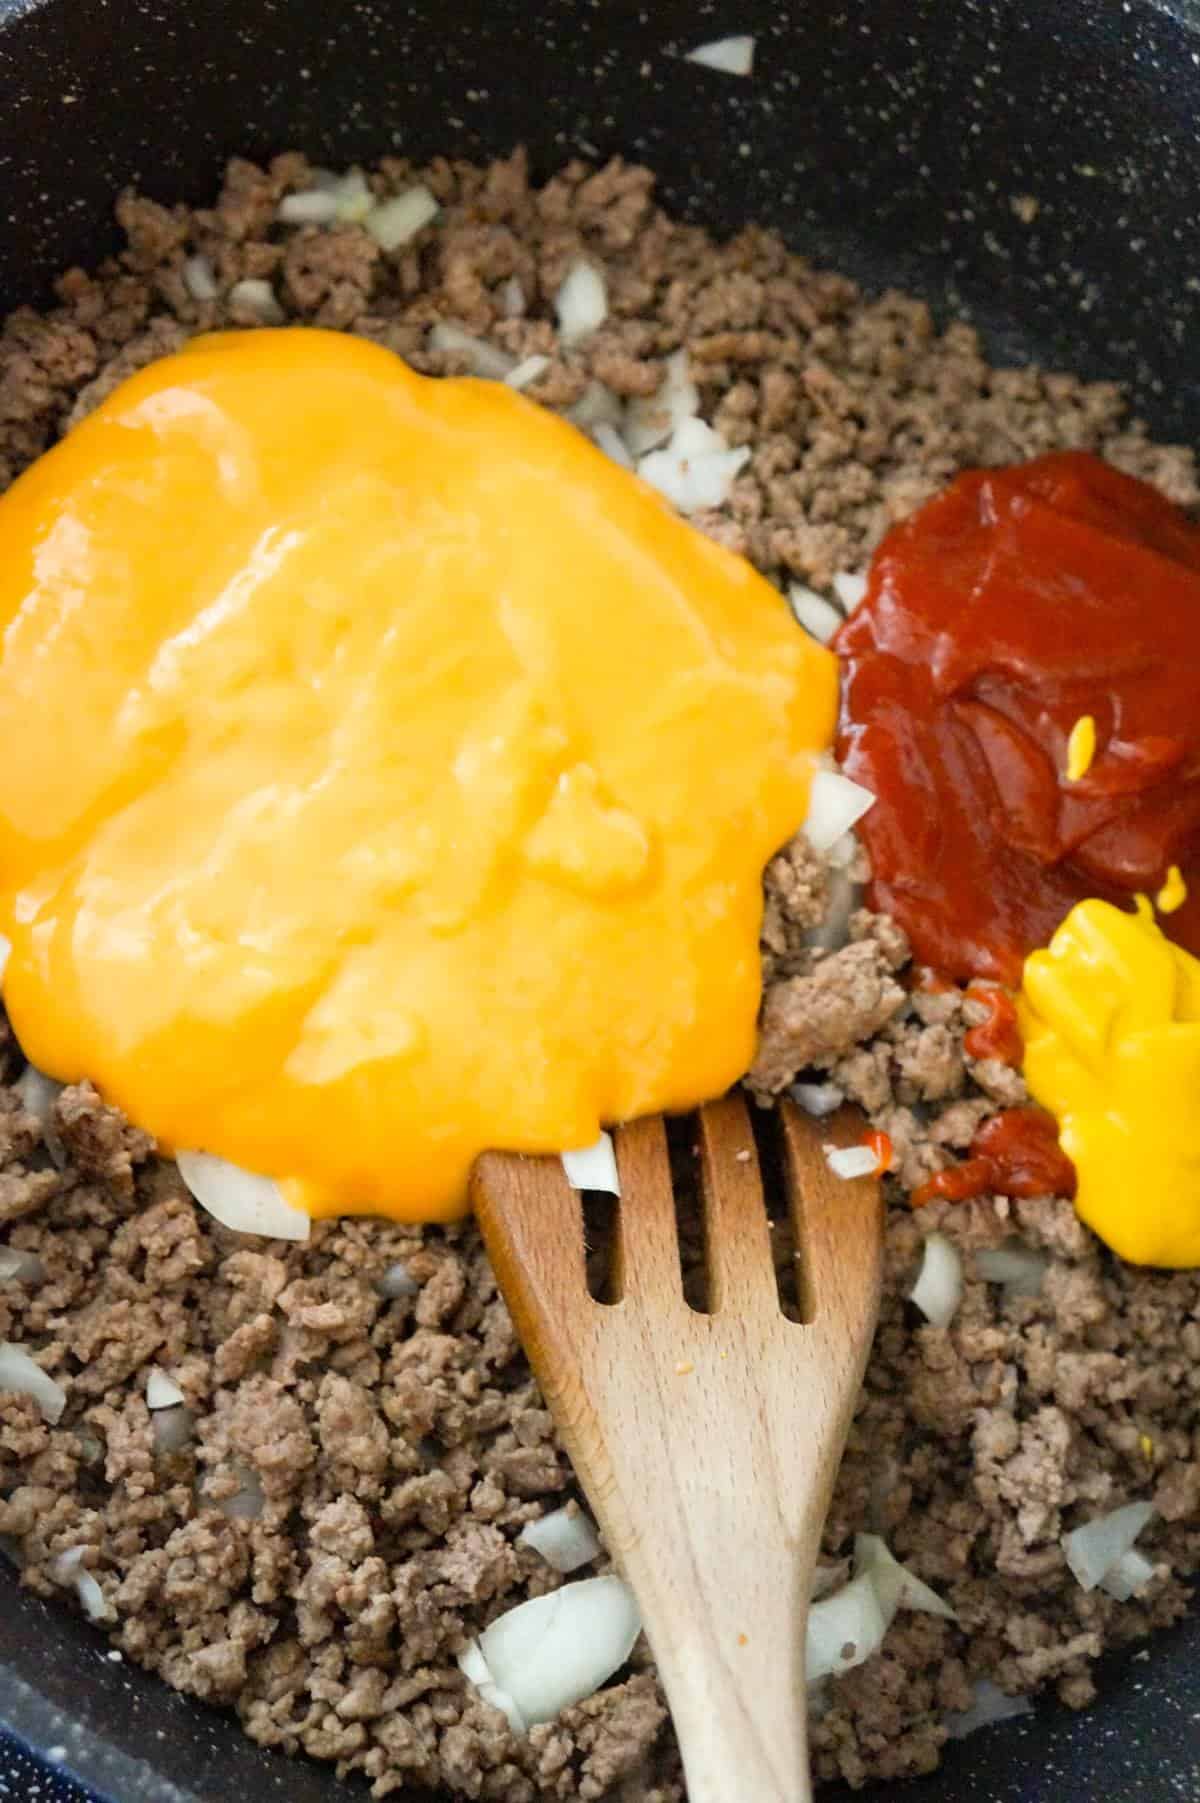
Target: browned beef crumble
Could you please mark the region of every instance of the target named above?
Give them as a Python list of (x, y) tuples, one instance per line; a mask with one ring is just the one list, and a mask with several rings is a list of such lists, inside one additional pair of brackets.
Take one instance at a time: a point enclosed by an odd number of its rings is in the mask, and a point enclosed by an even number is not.
[[(683, 1793), (666, 1710), (644, 1647), (620, 1681), (520, 1741), (464, 1682), (454, 1656), (498, 1612), (561, 1581), (516, 1534), (576, 1491), (472, 1226), (423, 1230), (377, 1221), (318, 1222), (307, 1246), (245, 1240), (204, 1216), (151, 1144), (83, 1083), (62, 1093), (46, 1129), (0, 1086), (0, 1222), (6, 1244), (41, 1259), (41, 1280), (0, 1282), (0, 1337), (22, 1342), (68, 1391), (62, 1422), (49, 1428), (28, 1398), (0, 1395), (0, 1531), (34, 1590), (66, 1595), (52, 1573), (58, 1554), (81, 1544), (110, 1610), (113, 1643), (187, 1693), (232, 1708), (255, 1740), (363, 1774), (382, 1797), (420, 1781), (466, 1798), (677, 1803)], [(833, 1083), (891, 1135), (899, 1158), (882, 1321), (824, 1539), (827, 1560), (844, 1571), (854, 1532), (872, 1527), (955, 1607), (958, 1623), (902, 1612), (876, 1657), (833, 1683), (813, 1740), (818, 1773), (858, 1783), (928, 1770), (981, 1674), (1018, 1693), (1049, 1683), (1072, 1706), (1089, 1702), (1096, 1655), (1180, 1615), (1200, 1552), (1200, 1278), (1120, 1265), (1057, 1199), (906, 1209), (901, 1192), (967, 1145), (982, 1117), (1021, 1096), (1019, 1076), (964, 1054), (970, 1002), (914, 984), (903, 934), (847, 897), (848, 876), (795, 841), (766, 875), (763, 1034), (750, 1085), (765, 1100), (802, 1075)], [(827, 586), (836, 571), (860, 569), (882, 532), (962, 468), (1086, 446), (1187, 504), (1199, 494), (1187, 453), (1150, 444), (1112, 385), (989, 366), (966, 325), (936, 332), (925, 305), (895, 292), (870, 300), (753, 227), (723, 245), (659, 212), (645, 169), (574, 164), (537, 190), (520, 153), (487, 169), (441, 161), (422, 172), (444, 211), (410, 246), (385, 255), (360, 226), (287, 229), (273, 223), (278, 198), (310, 179), (303, 157), (231, 164), (216, 207), (198, 212), (125, 195), (117, 208), (127, 247), (95, 273), (67, 272), (52, 311), (15, 313), (0, 337), (0, 488), (128, 373), (203, 330), (254, 321), (227, 301), (192, 301), (182, 275), (185, 256), (207, 256), (223, 293), (245, 276), (271, 280), (287, 318), (362, 332), (435, 374), (462, 364), (428, 349), (428, 325), (447, 318), (515, 354), (551, 358), (532, 395), (565, 410), (596, 380), (622, 396), (654, 393), (666, 355), (686, 344), (707, 419), (754, 452), (727, 505), (698, 522), (774, 578)], [(1142, 1538), (1157, 1574), (1142, 1598), (1124, 1603), (1077, 1586), (1058, 1544), (1062, 1529), (1136, 1496), (1153, 1498), (1159, 1517)], [(938, 1228), (966, 1253), (967, 1294), (948, 1330), (922, 1324), (907, 1301), (925, 1233)], [(579, 252), (604, 265), (612, 313), (590, 341), (564, 352), (554, 334), (553, 294)], [(976, 1277), (974, 1250), (1016, 1240), (1052, 1255), (1041, 1295), (1014, 1299)], [(160, 1448), (143, 1394), (156, 1364), (184, 1390), (171, 1451)], [(380, 195), (403, 188), (418, 172), (390, 158), (369, 178)], [(820, 925), (850, 901), (847, 942), (822, 949)], [(399, 1261), (414, 1292), (389, 1301), (375, 1285)], [(23, 1061), (4, 1027), (0, 1074), (10, 1085)]]

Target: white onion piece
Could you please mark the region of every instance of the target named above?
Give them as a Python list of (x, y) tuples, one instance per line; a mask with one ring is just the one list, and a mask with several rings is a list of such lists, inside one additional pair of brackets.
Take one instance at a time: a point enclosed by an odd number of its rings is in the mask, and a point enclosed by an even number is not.
[(633, 455), (637, 457), (667, 442), (680, 424), (698, 414), (700, 402), (699, 392), (691, 377), (686, 349), (679, 349), (667, 359), (662, 382), (653, 395), (634, 397), (626, 403), (623, 437)]
[(504, 1714), (514, 1735), (520, 1737), (527, 1733), (529, 1725), (518, 1708), (511, 1694), (492, 1682), (485, 1682), (478, 1687), (480, 1696), (484, 1701)]
[(608, 312), (606, 283), (600, 269), (581, 257), (574, 261), (569, 268), (555, 298), (555, 306), (559, 324), (559, 335), (564, 345), (573, 345), (590, 336), (604, 321)]
[(422, 185), (416, 185), (402, 193), (373, 206), (363, 217), (364, 228), (386, 252), (394, 250), (406, 243), (435, 218), (439, 210), (439, 203), (429, 189)]
[(621, 435), (613, 425), (606, 421), (599, 421), (591, 428), (591, 435), (598, 448), (620, 466), (631, 471), (635, 468), (634, 461)]
[(54, 1560), (50, 1572), (53, 1581), (67, 1587), (74, 1587), (86, 1614), (94, 1622), (113, 1620), (113, 1612), (97, 1580), (81, 1563), (88, 1549), (84, 1546), (76, 1546), (66, 1550)]
[(591, 430), (599, 423), (604, 422), (619, 427), (622, 420), (622, 408), (617, 396), (608, 387), (594, 379), (588, 385), (580, 399), (566, 411), (565, 417), (573, 424), (583, 430)]
[(836, 1084), (825, 1082), (809, 1082), (797, 1081), (791, 1087), (790, 1093), (805, 1112), (817, 1118), (822, 1118), (835, 1112), (845, 1100), (845, 1094)]
[(871, 1575), (865, 1572), (858, 1575), (840, 1590), (809, 1607), (806, 1636), (806, 1676), (810, 1685), (829, 1675), (843, 1673), (864, 1662), (880, 1647), (896, 1610), (896, 1602), (886, 1605)]
[(897, 1560), (881, 1536), (866, 1533), (855, 1536), (855, 1572), (865, 1572), (873, 1578), (885, 1609), (891, 1605), (949, 1620), (958, 1620), (954, 1610), (927, 1584)]
[(1155, 1576), (1155, 1566), (1136, 1547), (1131, 1549), (1113, 1564), (1101, 1579), (1099, 1587), (1118, 1601), (1128, 1601)]
[(1152, 1502), (1135, 1502), (1113, 1510), (1065, 1534), (1061, 1542), (1068, 1566), (1086, 1592), (1096, 1588), (1133, 1547), (1135, 1541), (1155, 1513)]
[(174, 1407), (187, 1401), (184, 1394), (176, 1382), (158, 1367), (152, 1367), (148, 1375), (146, 1389), (146, 1404), (150, 1411)]
[(511, 1701), (521, 1720), (531, 1726), (551, 1720), (564, 1709), (592, 1695), (628, 1659), (641, 1628), (640, 1613), (631, 1588), (618, 1577), (609, 1575), (575, 1582), (521, 1604), (495, 1620), (479, 1638), (479, 1647), (491, 1675), (489, 1680)]
[(278, 325), (283, 323), (286, 317), (271, 284), (264, 279), (248, 278), (235, 284), (230, 290), (229, 299), (231, 304), (240, 306), (251, 312), (265, 325)]
[(832, 586), (839, 601), (847, 613), (853, 610), (865, 596), (868, 585), (868, 578), (861, 573), (837, 572), (832, 579)]
[(935, 1232), (926, 1237), (921, 1268), (910, 1298), (932, 1324), (942, 1327), (949, 1325), (961, 1302), (964, 1288), (962, 1261), (957, 1249), (945, 1235)]
[(376, 1292), (388, 1299), (397, 1299), (412, 1296), (419, 1292), (420, 1286), (402, 1262), (395, 1262), (387, 1267), (375, 1283)]
[(990, 1680), (985, 1678), (977, 1681), (974, 1686), (974, 1700), (968, 1711), (948, 1714), (944, 1720), (950, 1739), (960, 1739), (992, 1724), (1033, 1714), (1033, 1705), (1029, 1698), (1024, 1696), (1009, 1697)]
[(869, 790), (836, 771), (817, 769), (812, 778), (808, 813), (803, 829), (810, 844), (817, 852), (828, 852), (841, 837), (849, 832), (874, 804), (876, 798)]
[(524, 359), (508, 372), (504, 379), (507, 385), (517, 390), (521, 391), (539, 379), (550, 366), (551, 358), (541, 354), (532, 354)]
[(340, 178), (336, 178), (332, 190), (337, 202), (336, 215), (339, 220), (351, 223), (361, 223), (375, 206), (375, 197), (361, 169), (353, 168)]
[(874, 1174), (878, 1168), (878, 1158), (876, 1152), (868, 1146), (837, 1147), (827, 1143), (823, 1148), (827, 1166), (833, 1174), (843, 1180), (849, 1180)]
[(846, 868), (834, 865), (831, 869), (828, 887), (828, 899), (825, 917), (817, 926), (805, 932), (804, 943), (809, 947), (827, 950), (837, 949), (849, 942), (851, 915), (859, 904), (859, 891)]
[(36, 1401), (44, 1420), (52, 1425), (60, 1420), (66, 1405), (67, 1398), (66, 1391), (33, 1360), (23, 1346), (8, 1342), (0, 1342), (0, 1391), (9, 1391), (30, 1396)]
[(309, 190), (287, 195), (279, 203), (276, 214), (277, 219), (282, 223), (324, 225), (329, 224), (338, 217), (338, 198), (336, 193), (328, 188), (314, 188)]
[(34, 1254), (9, 1247), (0, 1247), (0, 1282), (14, 1281), (29, 1284), (37, 1284), (43, 1280), (45, 1273), (41, 1259)]
[(851, 831), (843, 834), (829, 847), (825, 855), (832, 866), (840, 870), (849, 869), (858, 855), (859, 847), (856, 835)]
[(468, 1681), (477, 1687), (491, 1682), (491, 1676), (478, 1641), (473, 1639), (457, 1656), (457, 1662), (461, 1671)]
[(307, 1213), (289, 1205), (274, 1180), (251, 1173), (219, 1157), (202, 1152), (182, 1150), (175, 1156), (181, 1177), (196, 1201), (212, 1216), (230, 1230), (274, 1238), (306, 1242), (310, 1234), (311, 1220)]
[(159, 1409), (152, 1412), (152, 1428), (157, 1452), (164, 1455), (170, 1455), (183, 1449), (191, 1441), (193, 1429), (192, 1417), (188, 1407), (181, 1405)]
[(976, 1267), (980, 1276), (986, 1281), (1001, 1284), (1009, 1295), (1035, 1296), (1040, 1292), (1049, 1260), (1046, 1254), (1017, 1243), (1007, 1247), (981, 1250), (975, 1254)]
[(843, 621), (843, 615), (833, 604), (815, 591), (800, 584), (794, 584), (789, 587), (787, 598), (797, 622), (815, 639), (822, 644), (827, 644)]
[(533, 1548), (557, 1571), (568, 1574), (596, 1558), (601, 1550), (599, 1538), (593, 1523), (582, 1511), (563, 1507), (535, 1521), (527, 1523), (518, 1537), (518, 1541)]
[(459, 326), (446, 322), (440, 322), (432, 328), (430, 335), (431, 348), (438, 351), (463, 355), (469, 360), (473, 374), (486, 379), (504, 380), (513, 369), (515, 360), (507, 353), (468, 333)]
[(205, 255), (199, 253), (188, 256), (184, 261), (181, 272), (184, 285), (190, 297), (197, 302), (208, 302), (216, 299), (219, 293), (219, 287), (212, 263)]
[(667, 498), (681, 512), (687, 514), (722, 505), (726, 500), (736, 476), (749, 460), (751, 454), (749, 445), (730, 450), (723, 437), (698, 418), (688, 418), (676, 427), (667, 446), (644, 455), (637, 464), (638, 474)]
[(725, 73), (743, 77), (751, 75), (756, 41), (752, 35), (735, 35), (703, 44), (685, 55), (684, 60)]
[(232, 1519), (254, 1520), (262, 1514), (264, 1496), (258, 1476), (251, 1468), (238, 1466), (237, 1470), (240, 1486), (238, 1490), (215, 1505), (224, 1515)]
[(521, 283), (517, 275), (512, 275), (504, 282), (499, 291), (501, 307), (506, 317), (521, 317), (526, 311), (526, 297)]
[(561, 1162), (569, 1183), (575, 1190), (606, 1191), (618, 1196), (621, 1192), (612, 1138), (603, 1130), (596, 1142), (586, 1148), (564, 1151), (561, 1155)]
[(54, 1105), (66, 1085), (49, 1077), (31, 1064), (27, 1065), (13, 1086), (21, 1099), (23, 1108), (38, 1122), (46, 1148), (56, 1166), (61, 1169), (66, 1165), (66, 1152), (61, 1139), (54, 1125)]

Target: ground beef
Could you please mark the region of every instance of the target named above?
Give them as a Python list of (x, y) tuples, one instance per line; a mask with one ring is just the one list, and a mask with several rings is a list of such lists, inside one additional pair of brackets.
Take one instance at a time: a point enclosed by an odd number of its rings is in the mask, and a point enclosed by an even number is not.
[[(664, 1704), (645, 1646), (600, 1694), (519, 1740), (462, 1678), (455, 1655), (495, 1615), (561, 1581), (518, 1537), (523, 1524), (577, 1494), (473, 1226), (421, 1230), (378, 1221), (318, 1222), (306, 1246), (245, 1241), (198, 1211), (170, 1165), (85, 1083), (65, 1089), (44, 1125), (0, 1082), (0, 1224), (7, 1244), (40, 1259), (40, 1279), (0, 1283), (0, 1336), (23, 1343), (67, 1391), (64, 1418), (51, 1428), (27, 1398), (0, 1395), (0, 1532), (32, 1589), (63, 1596), (54, 1561), (80, 1545), (108, 1603), (114, 1644), (187, 1693), (229, 1707), (259, 1743), (334, 1761), (385, 1797), (421, 1784), (504, 1803), (571, 1798), (680, 1803), (683, 1783)], [(862, 859), (830, 864), (797, 838), (766, 872), (763, 1027), (751, 1085), (764, 1102), (806, 1076), (855, 1099), (891, 1137), (896, 1155), (882, 1320), (825, 1532), (826, 1583), (845, 1580), (854, 1532), (872, 1527), (955, 1608), (956, 1622), (902, 1612), (877, 1657), (829, 1685), (813, 1735), (817, 1773), (858, 1783), (928, 1770), (980, 1675), (1018, 1693), (1048, 1682), (1073, 1707), (1090, 1701), (1096, 1655), (1179, 1616), (1200, 1551), (1200, 1279), (1122, 1266), (1054, 1199), (907, 1208), (903, 1190), (966, 1149), (983, 1118), (1025, 1095), (1017, 1073), (964, 1052), (970, 1004), (912, 969), (900, 929), (856, 906)], [(379, 196), (424, 178), (444, 210), (412, 243), (384, 254), (360, 226), (281, 228), (274, 209), (312, 175), (302, 156), (278, 157), (267, 171), (235, 160), (213, 209), (168, 208), (129, 193), (118, 204), (127, 247), (94, 273), (68, 271), (51, 312), (18, 311), (0, 335), (0, 487), (133, 370), (204, 329), (251, 322), (227, 297), (237, 280), (269, 280), (286, 317), (359, 331), (436, 374), (463, 364), (428, 345), (429, 324), (446, 317), (516, 355), (550, 358), (533, 396), (569, 408), (598, 380), (622, 396), (653, 394), (669, 354), (686, 345), (705, 417), (753, 454), (726, 504), (697, 522), (774, 578), (828, 587), (838, 571), (859, 569), (884, 530), (964, 467), (1085, 446), (1189, 505), (1199, 496), (1189, 455), (1149, 443), (1112, 385), (988, 366), (969, 327), (937, 331), (924, 304), (894, 292), (871, 300), (753, 227), (723, 245), (659, 212), (645, 169), (573, 163), (538, 190), (520, 153), (488, 168), (387, 159), (368, 178)], [(1062, 1559), (1061, 1531), (1131, 1498), (1153, 1498), (1159, 1515), (1141, 1539), (1156, 1572), (1142, 1598), (1125, 1603), (1079, 1588)], [(937, 1229), (960, 1245), (966, 1296), (949, 1329), (924, 1326), (907, 1300), (926, 1234)], [(611, 314), (591, 340), (564, 350), (554, 334), (554, 291), (580, 253), (605, 268)], [(1018, 1240), (1050, 1258), (1041, 1295), (1013, 1298), (977, 1277), (975, 1252)], [(186, 1401), (153, 1421), (143, 1398), (150, 1368), (169, 1370)], [(191, 299), (183, 263), (199, 254), (215, 273), (218, 299)], [(10, 1084), (22, 1062), (0, 1018), (0, 1078)], [(413, 1292), (388, 1299), (378, 1280), (399, 1263)]]

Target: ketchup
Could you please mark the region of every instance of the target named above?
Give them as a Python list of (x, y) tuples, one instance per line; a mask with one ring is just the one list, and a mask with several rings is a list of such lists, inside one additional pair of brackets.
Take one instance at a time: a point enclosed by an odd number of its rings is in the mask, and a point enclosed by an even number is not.
[(966, 992), (968, 998), (988, 1008), (988, 1018), (966, 1032), (963, 1043), (967, 1053), (977, 1059), (994, 1059), (1018, 1068), (1022, 1062), (1023, 1045), (1015, 1002), (1005, 990), (993, 987), (987, 988), (971, 984)]
[[(1189, 881), (1189, 899), (1162, 923), (1172, 940), (1200, 953), (1200, 529), (1154, 490), (1084, 453), (1068, 451), (1005, 470), (968, 473), (887, 535), (874, 558), (866, 598), (833, 641), (845, 672), (837, 751), (846, 773), (878, 797), (859, 827), (873, 863), (870, 903), (901, 922), (919, 959), (959, 978), (985, 976), (1018, 987), (1024, 956), (1050, 939), (1076, 901), (1094, 896), (1127, 906), (1132, 893), (1156, 890), (1175, 864)], [(1086, 714), (1096, 721), (1096, 751), (1089, 769), (1073, 783), (1065, 776), (1070, 730)]]
[(1013, 1197), (1053, 1196), (1074, 1197), (1077, 1179), (1074, 1165), (1059, 1146), (1057, 1124), (1051, 1115), (1035, 1108), (1013, 1108), (994, 1115), (976, 1132), (968, 1158), (928, 1178), (911, 1194), (914, 1207), (938, 1198), (959, 1202), (986, 1193), (998, 1193)]

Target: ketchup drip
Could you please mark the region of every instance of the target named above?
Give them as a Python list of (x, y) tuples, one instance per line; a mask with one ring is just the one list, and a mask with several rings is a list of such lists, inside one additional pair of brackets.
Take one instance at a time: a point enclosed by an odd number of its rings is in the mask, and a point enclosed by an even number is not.
[(956, 1202), (994, 1191), (1011, 1197), (1057, 1196), (1074, 1197), (1076, 1186), (1075, 1168), (1058, 1143), (1056, 1122), (1050, 1114), (1034, 1108), (1016, 1108), (1003, 1111), (987, 1120), (975, 1135), (968, 1158), (930, 1177), (911, 1194), (914, 1207), (938, 1198)]
[[(859, 826), (872, 861), (871, 905), (898, 918), (920, 959), (961, 979), (984, 975), (1018, 987), (1025, 954), (1047, 942), (1076, 901), (1095, 896), (1127, 907), (1133, 892), (1154, 892), (1177, 863), (1190, 887), (1190, 898), (1161, 924), (1173, 940), (1200, 953), (1200, 529), (1154, 490), (1084, 453), (1057, 453), (1008, 470), (968, 473), (887, 535), (874, 558), (867, 596), (834, 640), (845, 670), (837, 751), (846, 773), (878, 798)], [(1065, 778), (1071, 727), (1086, 714), (1096, 721), (1096, 757), (1080, 780)]]

